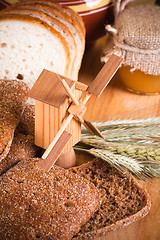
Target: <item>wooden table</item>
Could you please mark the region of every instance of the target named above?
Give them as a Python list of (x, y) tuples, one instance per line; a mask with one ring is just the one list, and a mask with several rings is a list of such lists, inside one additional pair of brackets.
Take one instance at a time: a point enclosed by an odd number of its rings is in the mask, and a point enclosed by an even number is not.
[[(145, 118), (153, 116), (160, 116), (160, 95), (148, 96), (140, 95), (132, 93), (126, 90), (124, 86), (120, 82), (116, 74), (100, 98), (96, 99), (96, 97), (91, 97), (87, 105), (88, 109), (84, 117), (89, 120), (100, 120), (123, 119), (130, 118), (134, 119), (139, 118)], [(120, 229), (107, 235), (107, 240), (160, 240), (160, 179), (155, 179), (151, 182), (142, 182), (150, 194), (152, 203), (152, 206), (149, 214), (144, 218), (126, 227)], [(93, 46), (86, 50), (83, 61), (81, 71), (80, 69), (79, 81), (83, 82), (89, 85), (92, 81), (103, 65), (100, 60), (105, 46), (105, 37), (96, 42)], [(79, 163), (92, 159), (91, 155), (77, 153)]]

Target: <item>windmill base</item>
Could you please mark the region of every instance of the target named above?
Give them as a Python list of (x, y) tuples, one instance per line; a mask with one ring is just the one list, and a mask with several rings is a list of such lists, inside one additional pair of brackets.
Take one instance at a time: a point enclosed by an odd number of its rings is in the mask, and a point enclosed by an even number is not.
[(56, 162), (56, 166), (57, 165), (66, 169), (72, 167), (76, 165), (76, 157), (75, 152), (73, 148), (70, 148), (69, 150), (61, 154), (61, 155)]

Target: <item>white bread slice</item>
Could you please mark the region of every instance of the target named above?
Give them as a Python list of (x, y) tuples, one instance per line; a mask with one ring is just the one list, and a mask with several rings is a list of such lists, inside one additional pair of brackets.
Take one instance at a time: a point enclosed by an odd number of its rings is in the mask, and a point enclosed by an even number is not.
[[(86, 30), (85, 25), (82, 19), (79, 14), (75, 14), (75, 11), (68, 7), (63, 5), (63, 10), (66, 11), (67, 11), (67, 13), (69, 16), (74, 18), (81, 28), (85, 36), (86, 33)], [(48, 0), (44, 0), (46, 1)]]
[(12, 14), (16, 14), (26, 16), (32, 16), (32, 17), (40, 19), (40, 20), (45, 22), (51, 27), (61, 34), (62, 38), (63, 36), (68, 45), (68, 48), (70, 52), (70, 56), (69, 73), (69, 77), (74, 80), (77, 80), (77, 74), (75, 75), (73, 75), (72, 71), (74, 64), (76, 56), (77, 51), (76, 46), (75, 40), (74, 40), (73, 36), (67, 26), (66, 26), (58, 20), (47, 14), (41, 11), (32, 9), (23, 9), (16, 7), (13, 5), (13, 7), (9, 9), (7, 9), (3, 12), (0, 13), (0, 16), (7, 13)]
[(86, 33), (85, 25), (81, 17), (80, 16), (80, 15), (70, 8), (63, 5), (63, 3), (59, 4), (58, 2), (55, 2), (51, 0), (26, 0), (24, 1), (17, 2), (14, 4), (19, 5), (33, 3), (39, 3), (43, 5), (44, 4), (46, 4), (50, 6), (55, 8), (56, 9), (60, 12), (66, 14), (70, 17), (73, 22), (74, 26), (79, 28), (79, 30), (83, 35), (84, 38)]
[(32, 87), (34, 83), (37, 79), (39, 75), (44, 68), (58, 73), (69, 77), (68, 68), (70, 59), (70, 55), (67, 44), (62, 36), (56, 30), (51, 27), (45, 22), (31, 16), (18, 15), (14, 14), (7, 14), (3, 13), (0, 17), (0, 79), (20, 79), (27, 83), (29, 87)]
[(21, 8), (25, 9), (36, 10), (41, 11), (55, 18), (59, 21), (63, 23), (64, 25), (68, 27), (75, 40), (76, 46), (76, 55), (75, 60), (72, 66), (71, 73), (72, 71), (72, 75), (71, 76), (76, 80), (78, 76), (77, 75), (77, 70), (81, 69), (80, 68), (83, 55), (85, 46), (85, 39), (79, 28), (79, 24), (77, 28), (74, 24), (74, 23), (71, 18), (67, 14), (63, 13), (58, 10), (53, 6), (48, 5), (46, 1), (46, 3), (36, 3), (32, 1), (31, 2), (33, 3), (28, 3), (27, 5), (26, 1), (22, 1), (21, 4), (16, 5), (16, 9), (18, 8), (23, 9)]

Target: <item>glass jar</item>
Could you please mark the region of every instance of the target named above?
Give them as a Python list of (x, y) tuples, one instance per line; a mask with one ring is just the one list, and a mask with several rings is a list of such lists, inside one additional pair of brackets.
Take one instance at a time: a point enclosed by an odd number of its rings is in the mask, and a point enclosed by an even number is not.
[(123, 10), (122, 0), (120, 0), (121, 4), (116, 6), (117, 12), (115, 18), (115, 23), (113, 27), (107, 27), (107, 29), (110, 33), (109, 40), (106, 45), (108, 44), (105, 51), (105, 57), (102, 58), (103, 62), (107, 60), (109, 55), (112, 53), (116, 54), (124, 59), (122, 67), (119, 70), (119, 77), (125, 85), (128, 90), (141, 94), (160, 94), (160, 29), (159, 25), (160, 19), (160, 7), (155, 5), (148, 4), (144, 5), (138, 5), (132, 6), (125, 10)]
[(139, 70), (131, 71), (131, 67), (127, 66), (123, 66), (119, 69), (118, 74), (120, 79), (126, 87), (129, 90), (136, 93), (143, 94), (147, 95), (160, 94), (160, 75), (152, 75), (146, 74), (143, 72)]

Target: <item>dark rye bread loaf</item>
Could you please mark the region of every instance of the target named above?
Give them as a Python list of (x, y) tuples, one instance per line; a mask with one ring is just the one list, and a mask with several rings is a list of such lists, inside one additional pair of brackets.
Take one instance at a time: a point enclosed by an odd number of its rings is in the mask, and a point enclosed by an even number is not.
[(19, 133), (15, 135), (11, 146), (9, 151), (7, 155), (4, 159), (1, 160), (0, 165), (0, 175), (7, 171), (9, 169), (18, 162), (24, 160), (31, 158), (32, 158), (38, 154), (39, 150), (39, 149), (34, 143), (34, 136), (32, 135), (25, 135), (21, 133)]
[(17, 134), (18, 133), (21, 133), (25, 135), (30, 135), (34, 136), (35, 132), (35, 106), (30, 104), (26, 104), (22, 115), (18, 125), (16, 129)]
[(130, 223), (145, 216), (149, 212), (150, 206), (150, 200), (147, 193), (137, 184), (133, 177), (129, 177), (124, 175), (104, 161), (99, 159), (96, 159), (88, 163), (71, 169), (70, 168), (70, 172), (78, 174), (84, 177), (92, 182), (99, 190), (101, 194), (102, 198), (102, 203), (100, 207), (97, 212), (93, 215), (87, 223), (82, 226), (80, 232), (73, 237), (73, 239), (102, 239), (99, 237), (105, 236), (108, 232), (129, 224)]
[(61, 239), (66, 240), (71, 239), (73, 235), (77, 233), (82, 225), (88, 220), (99, 207), (101, 203), (101, 199), (100, 194), (96, 187), (89, 181), (80, 176), (63, 169), (57, 166), (53, 167), (50, 172), (46, 173), (35, 164), (40, 159), (32, 159), (27, 161), (22, 161), (9, 170), (0, 177), (0, 240), (25, 240), (40, 239), (44, 240), (55, 239)]
[(13, 140), (14, 132), (18, 123), (19, 122), (27, 100), (27, 94), (29, 89), (25, 83), (19, 81), (13, 80), (0, 80), (0, 161), (4, 158), (5, 158), (8, 153)]
[(40, 154), (41, 156), (41, 153), (42, 149), (35, 145), (34, 133), (35, 117), (35, 110), (33, 105), (27, 104), (26, 105), (18, 125), (15, 131), (13, 140), (9, 151), (7, 155), (0, 163), (0, 175), (7, 171), (9, 169), (18, 162), (24, 160), (35, 157), (36, 156)]

